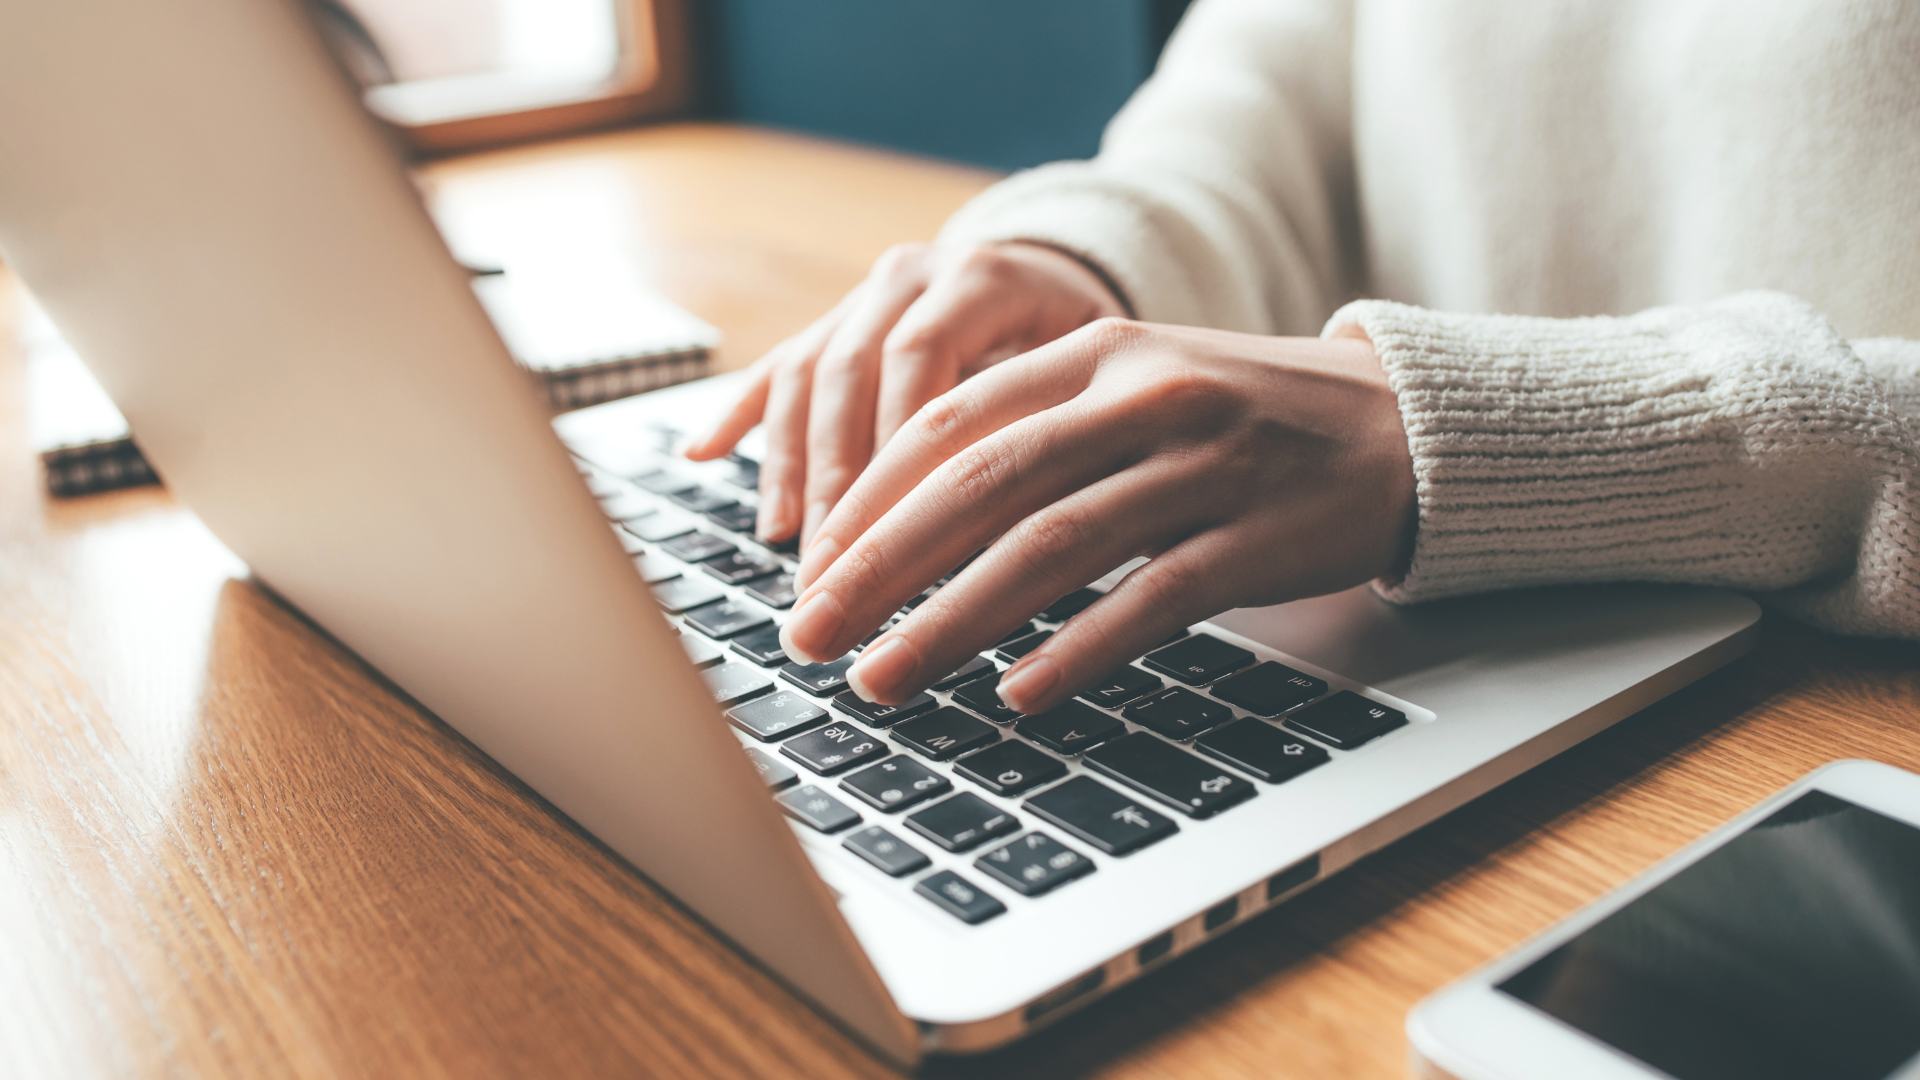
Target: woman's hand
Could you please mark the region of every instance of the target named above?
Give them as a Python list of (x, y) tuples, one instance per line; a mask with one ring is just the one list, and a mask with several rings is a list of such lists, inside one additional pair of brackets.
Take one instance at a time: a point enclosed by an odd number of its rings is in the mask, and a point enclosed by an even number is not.
[(899, 244), (880, 258), (866, 280), (816, 323), (779, 345), (754, 365), (746, 390), (721, 422), (684, 451), (690, 459), (705, 460), (726, 454), (748, 430), (763, 420), (767, 427), (757, 531), (763, 539), (779, 542), (799, 532), (803, 547), (874, 455), (921, 406), (982, 369), (1051, 341), (1098, 318), (1123, 314), (1122, 304), (1097, 274), (1073, 257), (1034, 243), (998, 243), (957, 247)]
[(1266, 337), (1108, 319), (988, 371), (930, 402), (906, 424), (820, 525), (797, 576), (804, 591), (781, 636), (790, 655), (819, 662), (844, 655), (914, 596), (983, 547), (986, 551), (863, 653), (849, 676), (854, 690), (869, 700), (897, 704), (949, 672), (1058, 598), (1139, 555), (1152, 558), (1004, 675), (998, 692), (1011, 707), (1030, 714), (1051, 707), (1166, 639), (1175, 630), (1235, 606), (1262, 605), (1339, 590), (1396, 569), (1407, 556), (1415, 510), (1414, 477), (1398, 403), (1368, 341)]

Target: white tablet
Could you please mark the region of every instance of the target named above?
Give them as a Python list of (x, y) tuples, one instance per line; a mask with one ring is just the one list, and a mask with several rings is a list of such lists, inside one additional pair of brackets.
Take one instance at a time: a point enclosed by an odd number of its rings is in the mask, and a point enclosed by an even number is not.
[(1428, 1077), (1468, 1080), (1920, 1080), (1920, 776), (1876, 762), (1847, 761), (1825, 766), (1501, 959), (1429, 997), (1408, 1016), (1408, 1031), (1417, 1067)]

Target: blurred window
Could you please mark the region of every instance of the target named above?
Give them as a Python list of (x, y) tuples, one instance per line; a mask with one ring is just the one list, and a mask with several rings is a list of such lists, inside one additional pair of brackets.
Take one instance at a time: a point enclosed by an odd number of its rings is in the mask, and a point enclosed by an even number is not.
[(690, 86), (681, 0), (312, 0), (349, 69), (365, 84), (369, 106), (426, 150), (447, 150), (601, 125), (684, 107)]

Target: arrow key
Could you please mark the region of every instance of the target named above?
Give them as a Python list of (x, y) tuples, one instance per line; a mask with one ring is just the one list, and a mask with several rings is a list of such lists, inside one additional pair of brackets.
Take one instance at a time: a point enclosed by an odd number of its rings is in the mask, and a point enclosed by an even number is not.
[(1263, 781), (1278, 784), (1294, 778), (1329, 761), (1330, 753), (1316, 745), (1259, 720), (1243, 719), (1202, 736), (1193, 744), (1199, 752), (1235, 767)]
[(1256, 795), (1255, 785), (1146, 732), (1132, 732), (1087, 752), (1084, 760), (1091, 768), (1128, 784), (1196, 819), (1207, 818)]

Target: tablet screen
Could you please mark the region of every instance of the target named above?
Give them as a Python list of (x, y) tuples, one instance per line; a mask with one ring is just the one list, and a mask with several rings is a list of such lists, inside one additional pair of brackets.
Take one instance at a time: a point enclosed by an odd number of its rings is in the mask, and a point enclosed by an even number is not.
[(1679, 1080), (1883, 1080), (1920, 1052), (1920, 830), (1821, 791), (1809, 792), (1499, 985), (1500, 990)]

